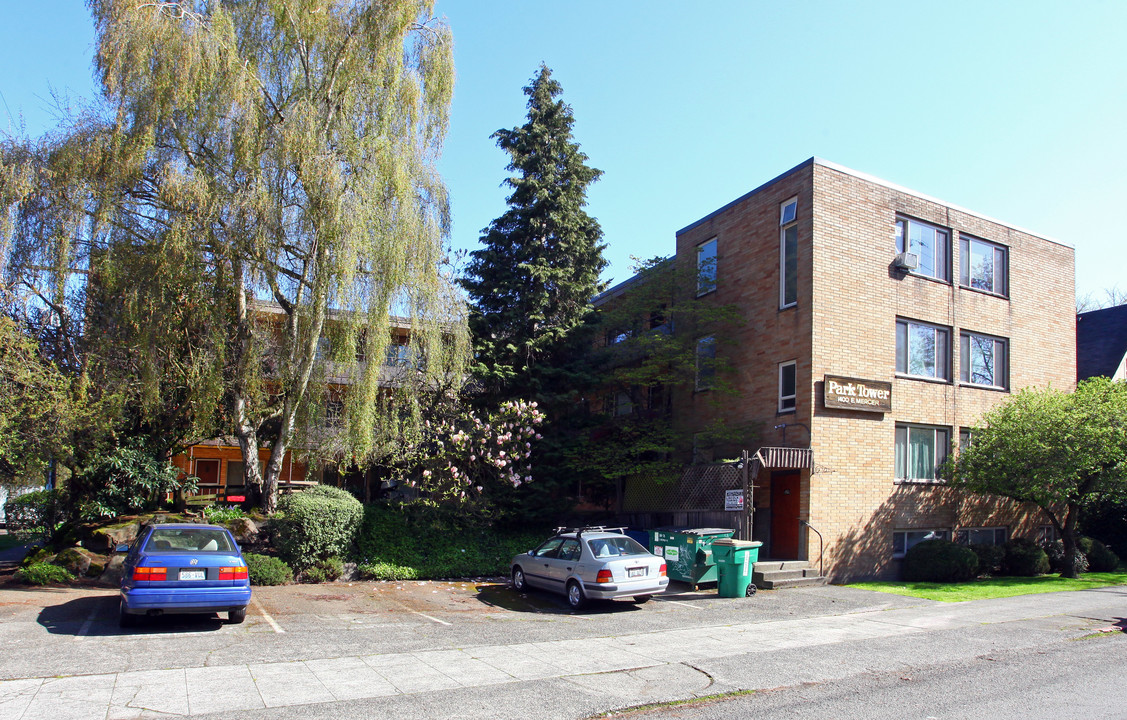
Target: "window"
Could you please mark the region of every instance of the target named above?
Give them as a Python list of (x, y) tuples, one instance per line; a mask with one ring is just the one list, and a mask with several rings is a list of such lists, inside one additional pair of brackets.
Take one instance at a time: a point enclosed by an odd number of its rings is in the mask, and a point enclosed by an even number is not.
[(396, 367), (405, 367), (409, 365), (410, 361), (410, 350), (408, 345), (393, 342), (387, 346), (386, 353), (386, 365)]
[(896, 222), (896, 233), (897, 251), (915, 253), (919, 259), (918, 266), (914, 273), (949, 282), (950, 235), (947, 230), (917, 220), (898, 218)]
[(778, 410), (780, 413), (794, 411), (796, 407), (796, 364), (793, 360), (779, 365), (779, 393)]
[(606, 345), (610, 346), (624, 342), (628, 340), (633, 336), (633, 332), (628, 330), (624, 331), (612, 330), (608, 330), (606, 334)]
[(797, 303), (797, 226), (796, 215), (797, 199), (792, 199), (782, 205), (780, 211), (780, 308), (790, 307)]
[(970, 446), (972, 442), (972, 429), (964, 427), (960, 429), (959, 436), (959, 446), (960, 452)]
[(966, 235), (960, 234), (960, 247), (961, 285), (967, 287), (1003, 296), (1008, 294), (1008, 249), (1003, 246)]
[(698, 296), (714, 291), (717, 284), (717, 238), (712, 238), (697, 247), (697, 270), (698, 285), (697, 292)]
[(961, 336), (960, 368), (961, 382), (969, 384), (1004, 389), (1007, 385), (1007, 342), (1003, 339), (963, 332)]
[(949, 531), (941, 529), (927, 529), (923, 530), (915, 530), (895, 531), (893, 534), (893, 557), (903, 557), (908, 550), (915, 545), (925, 540), (938, 539), (946, 540), (949, 539)]
[(1036, 535), (1036, 542), (1043, 546), (1053, 542), (1057, 539), (1057, 534), (1055, 528), (1051, 525), (1042, 525), (1037, 528)]
[(711, 388), (715, 375), (716, 345), (714, 336), (708, 336), (697, 339), (696, 356), (696, 390), (706, 390)]
[(897, 320), (896, 335), (896, 372), (908, 376), (946, 380), (950, 379), (949, 342), (949, 330), (938, 326), (907, 320)]
[(623, 416), (633, 414), (633, 401), (629, 392), (621, 391), (614, 394), (613, 416)]
[(939, 480), (938, 469), (946, 459), (950, 448), (950, 429), (930, 426), (897, 425), (895, 429), (895, 476), (898, 481), (917, 482), (934, 482)]
[(1007, 528), (1003, 527), (998, 527), (994, 528), (969, 528), (959, 530), (956, 534), (956, 542), (960, 544), (969, 545), (1003, 545), (1006, 543), (1008, 534)]
[(330, 396), (326, 401), (325, 414), (325, 424), (328, 426), (338, 426), (342, 424), (344, 412), (344, 403), (342, 398)]

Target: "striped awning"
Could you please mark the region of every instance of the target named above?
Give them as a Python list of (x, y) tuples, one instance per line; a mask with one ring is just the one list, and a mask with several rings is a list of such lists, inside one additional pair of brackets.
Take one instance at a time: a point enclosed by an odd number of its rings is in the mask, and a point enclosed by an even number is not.
[(759, 461), (761, 467), (769, 469), (810, 469), (814, 468), (813, 453), (812, 448), (772, 447), (761, 447), (755, 454), (755, 459)]

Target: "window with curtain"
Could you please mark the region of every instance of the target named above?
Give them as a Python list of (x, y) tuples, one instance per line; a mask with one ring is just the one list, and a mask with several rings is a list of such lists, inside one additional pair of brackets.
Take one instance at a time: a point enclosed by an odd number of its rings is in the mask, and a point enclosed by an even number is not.
[(938, 469), (946, 459), (950, 448), (951, 430), (947, 428), (910, 425), (897, 425), (895, 432), (895, 476), (898, 481), (919, 482), (934, 482), (940, 479)]

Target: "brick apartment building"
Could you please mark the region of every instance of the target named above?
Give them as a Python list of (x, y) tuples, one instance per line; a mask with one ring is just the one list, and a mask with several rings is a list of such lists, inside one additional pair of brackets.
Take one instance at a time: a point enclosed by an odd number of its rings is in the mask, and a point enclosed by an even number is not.
[(935, 468), (984, 412), (1027, 385), (1073, 389), (1076, 379), (1074, 250), (1060, 243), (814, 157), (677, 232), (677, 259), (698, 264), (697, 302), (733, 304), (747, 319), (724, 344), (705, 334), (697, 339), (700, 357), (727, 352), (736, 392), (710, 399), (707, 378), (674, 398), (674, 422), (688, 435), (720, 416), (726, 423), (759, 428), (753, 447), (810, 448), (808, 453), (773, 452), (759, 470), (753, 497), (755, 538), (765, 542), (761, 557), (818, 560), (820, 544), (811, 526), (822, 534), (826, 575), (834, 579), (896, 575), (904, 550), (926, 537), (992, 543), (1045, 532), (1045, 521), (1034, 511), (1000, 499), (983, 500), (952, 491), (937, 480)]

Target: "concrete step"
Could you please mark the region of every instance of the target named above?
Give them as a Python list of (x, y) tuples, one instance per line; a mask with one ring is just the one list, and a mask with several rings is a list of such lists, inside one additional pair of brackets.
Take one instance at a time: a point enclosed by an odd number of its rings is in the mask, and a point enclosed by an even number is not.
[(777, 581), (795, 579), (818, 576), (815, 570), (807, 568), (805, 569), (782, 570), (764, 571), (757, 571), (753, 572), (753, 582), (759, 583), (762, 580), (770, 580)]
[(788, 588), (825, 585), (827, 581), (825, 577), (817, 576), (809, 576), (800, 578), (776, 580), (771, 579), (757, 580), (753, 581), (757, 588), (768, 590)]
[(754, 563), (754, 571), (776, 571), (800, 569), (804, 569), (809, 567), (809, 562), (805, 560), (777, 560), (768, 559), (764, 560), (760, 560)]
[(818, 575), (816, 570), (810, 567), (809, 562), (804, 560), (774, 560), (768, 559), (754, 563), (752, 582), (759, 588), (766, 589), (778, 589), (788, 587), (796, 587), (826, 584), (826, 579)]

